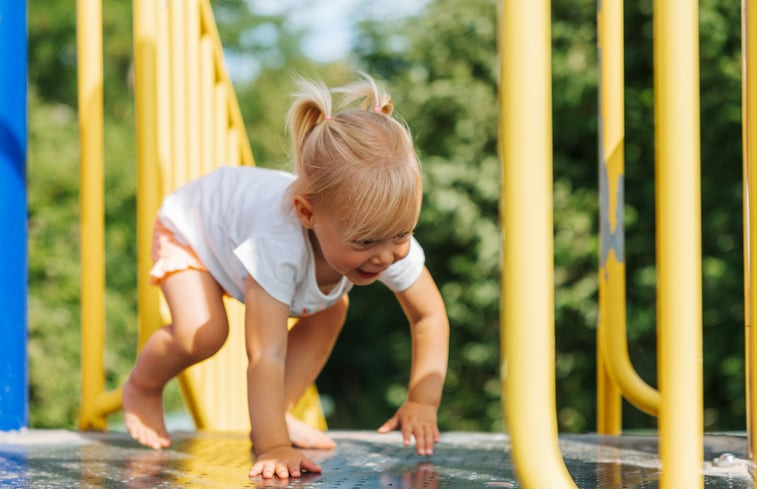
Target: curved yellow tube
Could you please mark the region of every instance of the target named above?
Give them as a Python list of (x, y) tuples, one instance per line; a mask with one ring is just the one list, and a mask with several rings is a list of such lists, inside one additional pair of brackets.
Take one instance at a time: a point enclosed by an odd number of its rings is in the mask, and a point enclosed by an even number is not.
[(553, 257), (552, 191), (550, 2), (546, 0), (506, 0), (502, 3), (500, 43), (501, 95), (500, 150), (503, 162), (503, 184), (504, 248), (502, 324), (505, 415), (512, 442), (511, 454), (521, 485), (527, 489), (576, 488), (563, 462), (557, 440), (557, 423), (555, 411)]
[[(640, 378), (633, 367), (628, 354), (626, 330), (625, 268), (623, 224), (624, 134), (623, 23), (623, 1), (601, 1), (598, 13), (598, 41), (600, 68), (600, 219), (601, 247), (599, 281), (599, 297), (600, 319), (598, 327), (598, 345), (601, 361), (600, 366), (606, 368), (608, 374), (623, 395), (640, 410), (652, 415), (657, 415), (659, 403), (659, 393)], [(620, 412), (614, 412), (611, 417), (618, 420), (610, 424), (600, 423), (600, 432), (616, 434), (620, 432)], [(619, 411), (620, 403), (598, 394), (598, 412), (610, 412), (607, 403), (614, 402), (615, 409)]]

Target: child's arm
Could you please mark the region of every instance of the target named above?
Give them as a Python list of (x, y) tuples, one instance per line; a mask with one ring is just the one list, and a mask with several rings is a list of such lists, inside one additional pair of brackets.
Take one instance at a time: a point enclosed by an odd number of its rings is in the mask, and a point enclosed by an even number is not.
[(407, 400), (391, 418), (379, 428), (379, 432), (386, 433), (398, 427), (401, 429), (404, 444), (409, 445), (413, 436), (416, 441), (416, 450), (419, 455), (431, 455), (435, 444), (441, 439), (437, 425), (437, 410), (441, 400), (443, 385), (447, 367), (449, 334), (449, 325), (443, 301), (438, 289), (428, 270), (424, 268), (420, 277), (410, 288), (396, 294), (410, 322), (412, 337), (412, 362)]
[(256, 462), (249, 473), (251, 477), (261, 475), (265, 478), (270, 478), (276, 475), (281, 478), (300, 477), (302, 469), (312, 472), (321, 472), (321, 468), (315, 463), (292, 448), (287, 429), (285, 418), (284, 381), (288, 331), (287, 324), (289, 309), (287, 305), (279, 302), (262, 289), (254, 279), (248, 276), (245, 295), (246, 313), (246, 346), (249, 363), (247, 373), (248, 401), (249, 412), (252, 429), (253, 449), (256, 455)]

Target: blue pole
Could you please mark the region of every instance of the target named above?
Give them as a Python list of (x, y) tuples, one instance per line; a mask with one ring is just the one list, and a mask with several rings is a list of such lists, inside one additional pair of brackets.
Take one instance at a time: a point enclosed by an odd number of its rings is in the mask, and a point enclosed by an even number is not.
[(27, 123), (27, 19), (25, 0), (4, 1), (0, 2), (0, 230), (1, 234), (0, 245), (0, 430), (17, 429), (28, 426), (27, 354), (27, 208), (26, 185)]

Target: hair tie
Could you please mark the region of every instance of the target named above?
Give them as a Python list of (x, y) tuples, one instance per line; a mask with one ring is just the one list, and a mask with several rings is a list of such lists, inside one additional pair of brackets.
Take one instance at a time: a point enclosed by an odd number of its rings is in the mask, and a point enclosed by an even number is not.
[(325, 114), (323, 117), (324, 120), (331, 120), (332, 118), (333, 117), (329, 114)]

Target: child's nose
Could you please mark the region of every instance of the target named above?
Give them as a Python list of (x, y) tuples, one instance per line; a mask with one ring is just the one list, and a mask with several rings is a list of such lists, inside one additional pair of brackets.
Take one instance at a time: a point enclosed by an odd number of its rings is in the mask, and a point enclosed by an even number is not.
[(389, 246), (385, 246), (380, 248), (377, 253), (374, 257), (374, 262), (381, 265), (386, 266), (393, 264), (396, 260), (394, 250)]
[(399, 246), (393, 243), (388, 243), (381, 248), (375, 258), (376, 262), (383, 265), (388, 266), (403, 258), (407, 253), (406, 246)]

